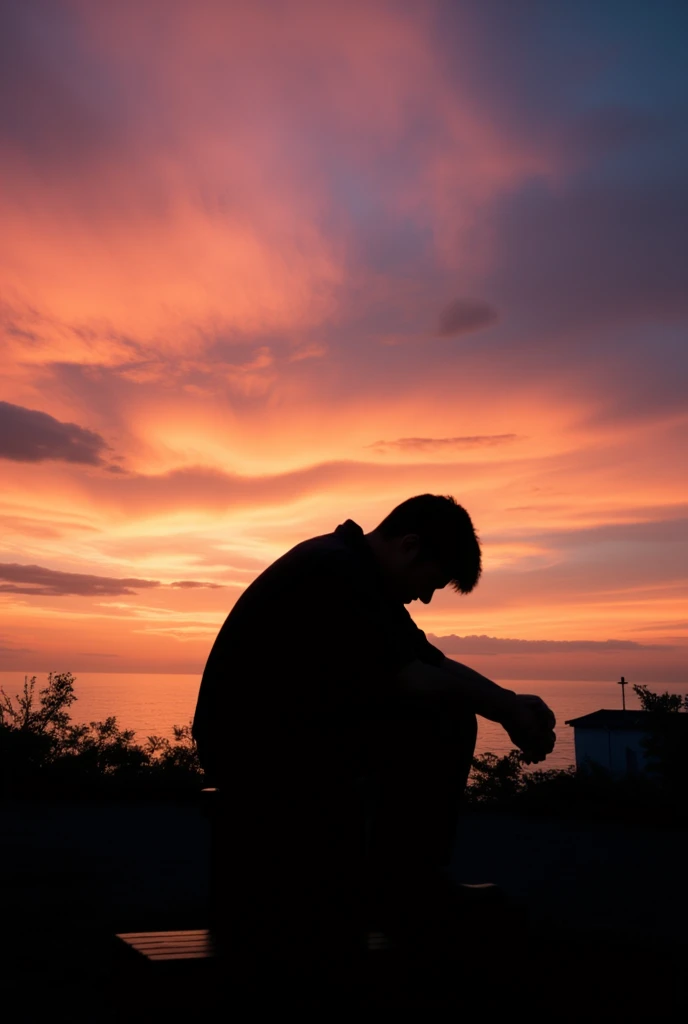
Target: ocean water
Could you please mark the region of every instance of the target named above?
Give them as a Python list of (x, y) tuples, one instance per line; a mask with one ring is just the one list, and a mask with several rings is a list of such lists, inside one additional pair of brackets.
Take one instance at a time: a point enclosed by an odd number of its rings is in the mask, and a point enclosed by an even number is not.
[[(159, 674), (84, 673), (76, 676), (75, 691), (78, 699), (71, 708), (73, 722), (99, 721), (113, 714), (122, 728), (134, 729), (140, 741), (151, 735), (172, 736), (172, 726), (189, 724), (193, 716), (201, 675)], [(557, 721), (555, 750), (540, 767), (564, 767), (574, 763), (573, 729), (565, 724), (566, 720), (604, 708), (621, 709), (621, 688), (613, 681), (548, 681), (500, 680), (501, 684), (521, 693), (535, 693), (545, 700), (555, 713)], [(476, 753), (490, 751), (504, 755), (513, 745), (500, 726), (480, 718)], [(16, 672), (0, 672), (0, 686), (11, 696), (21, 690), (25, 674)], [(661, 692), (688, 693), (688, 685), (674, 684), (659, 684), (650, 688)], [(626, 689), (626, 702), (629, 709), (640, 707), (630, 685)], [(45, 685), (46, 674), (38, 674), (37, 689)]]

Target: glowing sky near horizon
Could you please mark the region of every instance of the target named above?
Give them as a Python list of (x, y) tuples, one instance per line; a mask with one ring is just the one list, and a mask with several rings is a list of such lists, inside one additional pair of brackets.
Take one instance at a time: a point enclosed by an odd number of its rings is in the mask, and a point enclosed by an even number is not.
[(688, 15), (682, 3), (426, 2), (279, 2), (8, 0), (0, 14), (0, 339), (3, 371), (0, 382), (0, 670), (200, 671), (223, 618), (250, 579), (288, 547), (351, 517), (370, 530), (396, 503), (417, 492), (452, 493), (469, 511), (483, 541), (485, 572), (474, 595), (441, 594), (411, 613), (447, 650), (492, 676), (688, 681), (687, 347), (688, 303), (688, 83), (682, 54)]

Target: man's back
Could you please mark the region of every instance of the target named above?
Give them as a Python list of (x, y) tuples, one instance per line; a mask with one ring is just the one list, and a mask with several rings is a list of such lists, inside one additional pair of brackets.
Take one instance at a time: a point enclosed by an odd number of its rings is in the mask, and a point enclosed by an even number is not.
[(204, 672), (193, 730), (204, 766), (212, 779), (245, 755), (245, 747), (254, 743), (257, 731), (265, 736), (274, 752), (288, 747), (290, 760), (284, 767), (297, 765), (300, 743), (320, 744), (323, 755), (336, 756), (335, 741), (353, 718), (395, 693), (395, 675), (414, 658), (437, 663), (444, 657), (415, 625), (402, 603), (391, 598), (360, 527), (349, 520), (333, 532), (301, 543), (272, 564), (247, 588), (228, 616), (214, 644)]

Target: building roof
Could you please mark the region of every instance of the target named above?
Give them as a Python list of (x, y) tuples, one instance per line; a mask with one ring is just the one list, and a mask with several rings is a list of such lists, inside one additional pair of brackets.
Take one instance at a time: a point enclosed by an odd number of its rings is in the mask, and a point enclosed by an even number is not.
[(630, 731), (647, 731), (665, 725), (674, 728), (688, 728), (688, 714), (639, 711), (609, 710), (602, 709), (567, 721), (564, 723), (582, 729), (608, 729)]

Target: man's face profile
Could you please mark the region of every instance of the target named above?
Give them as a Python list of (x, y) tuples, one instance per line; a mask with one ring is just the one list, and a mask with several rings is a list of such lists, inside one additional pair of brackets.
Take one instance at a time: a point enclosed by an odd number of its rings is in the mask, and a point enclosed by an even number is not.
[(409, 587), (408, 596), (404, 598), (404, 603), (409, 603), (414, 600), (419, 600), (424, 604), (429, 604), (435, 591), (446, 587), (450, 580), (446, 571), (437, 561), (419, 558), (418, 562), (411, 567), (409, 573)]
[(408, 604), (415, 600), (419, 600), (429, 605), (435, 590), (442, 589), (450, 582), (450, 576), (447, 570), (438, 559), (430, 557), (422, 552), (419, 539), (414, 533), (399, 539), (397, 547), (397, 578), (398, 590), (404, 604)]

